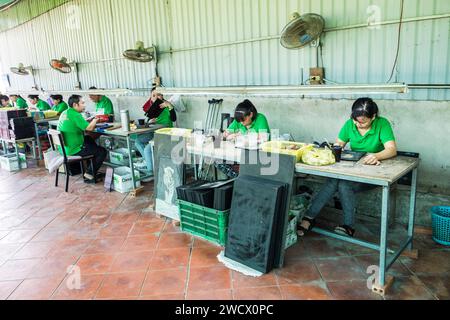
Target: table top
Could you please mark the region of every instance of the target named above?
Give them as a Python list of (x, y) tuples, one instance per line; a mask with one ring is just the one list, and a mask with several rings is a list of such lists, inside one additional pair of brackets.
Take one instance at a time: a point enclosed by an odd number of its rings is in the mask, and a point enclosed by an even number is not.
[(60, 117), (52, 117), (54, 118), (42, 119), (38, 120), (34, 120), (35, 123), (37, 124), (48, 123), (50, 124), (52, 122), (56, 122), (56, 126), (58, 124), (59, 118)]
[(308, 174), (325, 177), (336, 178), (352, 181), (373, 184), (383, 186), (387, 186), (391, 185), (419, 166), (420, 160), (416, 158), (413, 158), (400, 156), (390, 160), (384, 160), (380, 166), (374, 166), (364, 165), (362, 161), (356, 162), (343, 161), (333, 165), (320, 167), (316, 166), (310, 166), (305, 164), (299, 163), (296, 166), (296, 173)]
[(234, 143), (230, 142), (221, 142), (221, 148), (214, 148), (214, 142), (210, 142), (205, 144), (202, 146), (198, 146), (187, 144), (187, 151), (192, 154), (216, 159), (218, 160), (222, 160), (239, 163), (241, 161), (242, 149), (236, 148)]
[[(100, 133), (98, 134), (113, 136), (128, 137), (134, 135), (138, 135), (156, 131), (164, 127), (165, 126), (159, 125), (151, 125), (150, 127), (142, 129), (138, 129), (134, 131), (126, 132), (120, 129), (122, 128), (122, 127), (120, 123), (111, 123), (109, 124), (113, 126), (112, 127), (107, 129), (104, 131), (97, 131), (96, 129), (95, 133)], [(52, 126), (57, 127), (59, 123), (59, 120), (53, 120), (48, 123)]]

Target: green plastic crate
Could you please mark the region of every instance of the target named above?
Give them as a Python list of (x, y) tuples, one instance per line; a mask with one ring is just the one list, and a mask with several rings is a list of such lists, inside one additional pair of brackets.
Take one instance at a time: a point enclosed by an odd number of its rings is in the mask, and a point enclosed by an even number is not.
[(180, 214), (181, 226), (181, 230), (215, 243), (224, 246), (227, 239), (228, 221), (230, 210), (224, 211), (220, 211), (208, 208), (188, 202), (180, 200), (178, 200), (178, 205)]

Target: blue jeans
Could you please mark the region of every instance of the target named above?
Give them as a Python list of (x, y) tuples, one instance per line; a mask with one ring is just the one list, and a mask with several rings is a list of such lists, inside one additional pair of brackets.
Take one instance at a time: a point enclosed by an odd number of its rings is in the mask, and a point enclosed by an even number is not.
[(334, 179), (328, 179), (325, 185), (314, 199), (310, 208), (304, 215), (308, 217), (314, 219), (318, 217), (323, 208), (334, 196), (338, 192), (342, 204), (344, 215), (344, 224), (350, 227), (354, 227), (356, 200), (356, 194), (362, 192), (374, 189), (376, 186), (342, 180)]
[(135, 145), (140, 154), (144, 157), (147, 167), (148, 173), (149, 175), (153, 175), (153, 155), (151, 145), (149, 144), (154, 138), (154, 134), (153, 132), (141, 135), (137, 137)]

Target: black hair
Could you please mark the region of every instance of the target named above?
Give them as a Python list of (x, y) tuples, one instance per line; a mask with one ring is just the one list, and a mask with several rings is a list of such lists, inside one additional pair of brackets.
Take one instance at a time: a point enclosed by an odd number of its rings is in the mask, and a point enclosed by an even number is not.
[(97, 87), (93, 86), (88, 89), (90, 90), (98, 90)]
[(63, 99), (63, 96), (61, 95), (51, 95), (51, 97), (50, 95), (51, 99), (61, 101), (62, 103)]
[(256, 108), (251, 101), (250, 101), (246, 99), (237, 106), (235, 111), (235, 115), (234, 117), (237, 122), (243, 122), (245, 118), (245, 117), (249, 116), (253, 113), (252, 121), (255, 121), (257, 117), (258, 113)]
[(377, 104), (370, 98), (365, 97), (367, 98), (361, 98), (355, 101), (354, 105), (353, 103), (351, 118), (357, 120), (358, 117), (362, 117), (373, 118), (374, 116), (378, 116), (379, 112), (379, 109)]
[(73, 108), (74, 104), (79, 104), (82, 98), (82, 96), (78, 95), (73, 95), (69, 98), (68, 103), (69, 107), (72, 108)]
[(0, 101), (6, 100), (4, 101), (9, 101), (10, 99), (8, 96), (4, 95), (0, 95)]
[(39, 101), (39, 96), (37, 95), (29, 95), (28, 98), (32, 100), (38, 99)]

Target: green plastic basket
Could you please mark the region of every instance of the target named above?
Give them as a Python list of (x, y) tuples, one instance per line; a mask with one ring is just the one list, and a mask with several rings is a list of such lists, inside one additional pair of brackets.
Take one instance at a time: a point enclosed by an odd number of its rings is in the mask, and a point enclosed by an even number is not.
[(181, 230), (215, 243), (225, 247), (227, 237), (228, 221), (230, 210), (224, 211), (220, 211), (208, 208), (188, 202), (180, 200), (178, 200), (178, 205), (180, 214), (181, 226)]
[(450, 246), (450, 207), (440, 206), (436, 206), (431, 209), (432, 218), (433, 240), (442, 245), (446, 246)]

